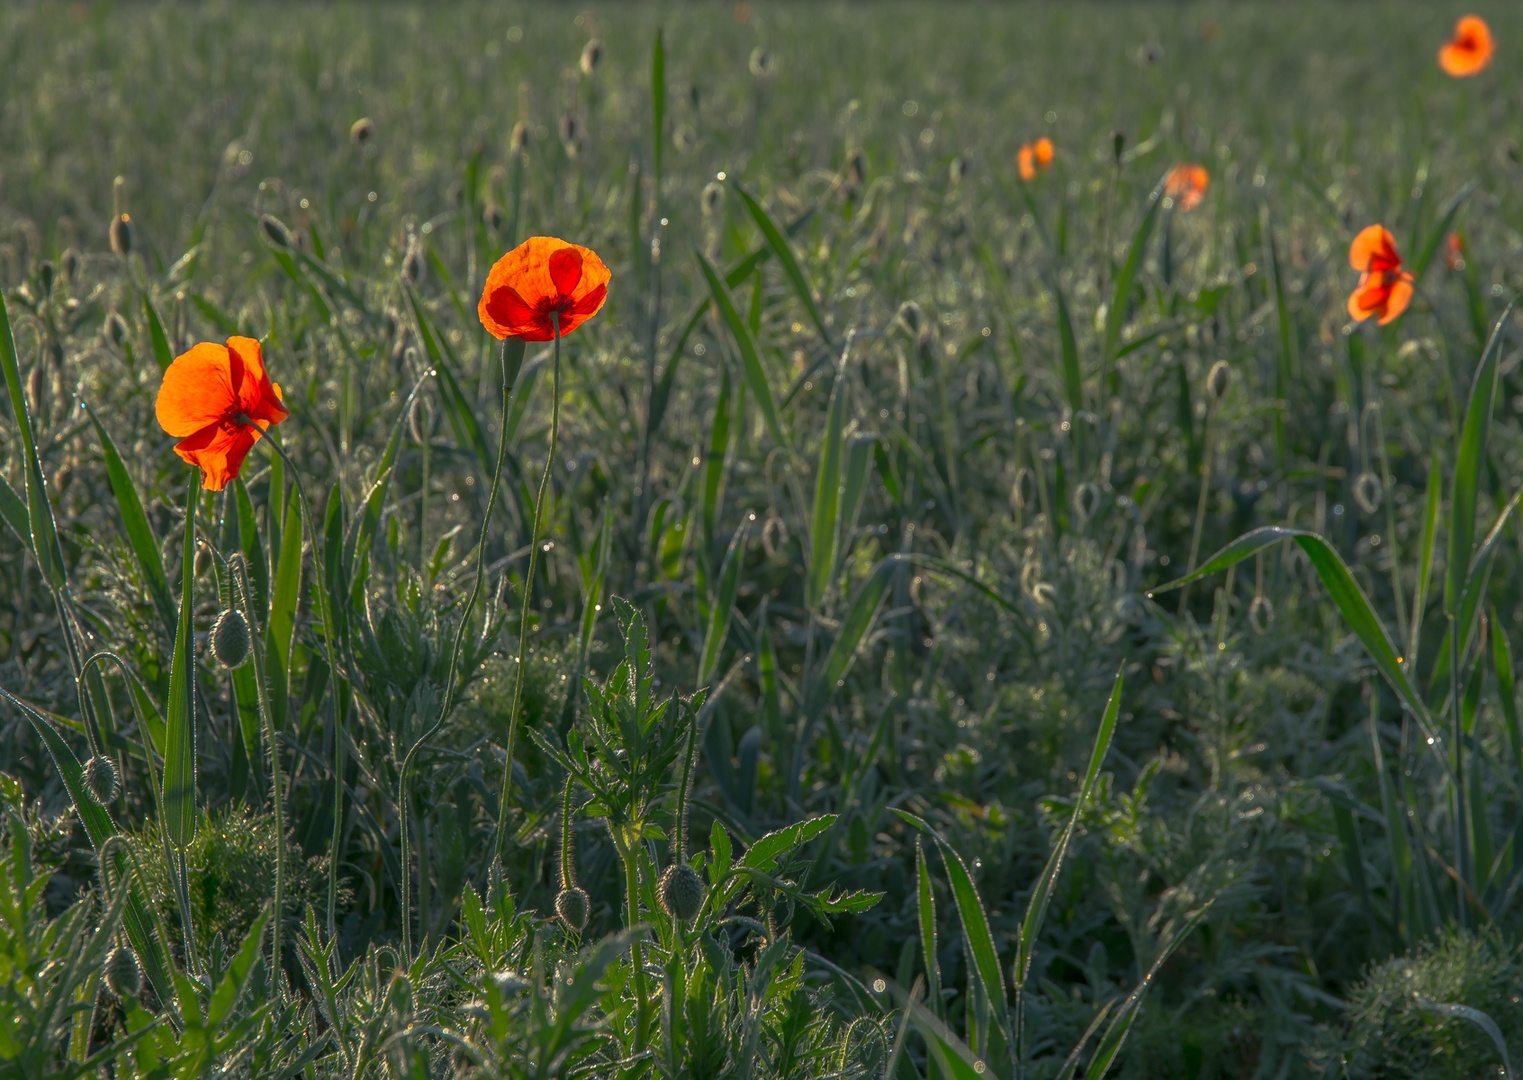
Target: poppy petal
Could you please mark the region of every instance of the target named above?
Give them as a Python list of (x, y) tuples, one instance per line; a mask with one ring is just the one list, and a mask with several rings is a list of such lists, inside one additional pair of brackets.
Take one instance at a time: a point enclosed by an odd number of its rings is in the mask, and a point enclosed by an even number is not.
[(606, 298), (607, 292), (607, 285), (600, 285), (575, 303), (569, 310), (567, 314), (578, 323), (593, 315), (600, 309)]
[(567, 246), (551, 253), (548, 260), (548, 268), (551, 279), (560, 296), (569, 297), (574, 293), (582, 277), (583, 258), (574, 246)]
[(1035, 179), (1036, 173), (1033, 162), (1034, 154), (1031, 144), (1021, 146), (1018, 152), (1017, 161), (1019, 175), (1023, 181), (1029, 182)]
[(1398, 318), (1407, 308), (1412, 298), (1414, 291), (1411, 275), (1403, 274), (1390, 288), (1379, 324), (1384, 326)]
[(231, 375), (229, 349), (213, 343), (201, 343), (174, 360), (166, 370), (155, 404), (156, 418), (166, 433), (178, 437), (190, 436), (219, 419), (235, 404)]
[(482, 306), (484, 314), (490, 316), (494, 322), (505, 330), (504, 336), (514, 335), (522, 328), (530, 327), (534, 321), (535, 311), (512, 286), (502, 285), (490, 293), (483, 299)]
[(1351, 267), (1362, 272), (1385, 269), (1387, 264), (1399, 265), (1399, 258), (1396, 254), (1393, 236), (1382, 226), (1377, 224), (1363, 228), (1351, 244), (1349, 256)]

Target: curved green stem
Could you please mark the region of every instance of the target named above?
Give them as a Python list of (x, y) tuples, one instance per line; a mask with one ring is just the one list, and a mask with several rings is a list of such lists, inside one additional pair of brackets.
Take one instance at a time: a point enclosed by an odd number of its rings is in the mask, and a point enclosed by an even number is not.
[[(536, 499), (530, 537), (529, 563), (523, 589), (513, 698), (510, 708), (503, 777), (493, 848), (494, 857), (501, 858), (511, 789), (514, 751), (525, 674), (527, 638), (534, 580), (546, 499), (557, 446), (559, 419), (560, 344), (559, 313), (552, 313), (553, 326), (552, 413), (548, 452)], [(570, 687), (567, 693), (576, 693), (576, 687)]]
[[(637, 1000), (636, 1027), (633, 1051), (637, 1055), (645, 1049), (647, 1038), (647, 1025), (649, 1009), (649, 994), (644, 967), (643, 948), (637, 936), (631, 943), (631, 956)], [(637, 865), (638, 849), (632, 846), (624, 855), (628, 907), (627, 927), (633, 929), (639, 923), (638, 870)]]

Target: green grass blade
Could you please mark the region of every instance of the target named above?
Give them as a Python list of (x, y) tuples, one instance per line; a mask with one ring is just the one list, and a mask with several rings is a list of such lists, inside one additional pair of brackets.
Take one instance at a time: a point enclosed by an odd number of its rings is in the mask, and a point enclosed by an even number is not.
[(729, 442), (732, 405), (732, 388), (729, 370), (727, 366), (721, 370), (721, 382), (710, 432), (709, 443), (705, 457), (700, 512), (704, 544), (703, 557), (705, 561), (711, 558), (716, 524), (722, 505), (722, 483), (724, 478)]
[(45, 580), (55, 592), (67, 584), (63, 557), (51, 504), (48, 499), (41, 466), (19, 371), (19, 361), (5, 300), (0, 295), (0, 365), (9, 395), (13, 416), (21, 437), (30, 546)]
[(1436, 451), (1431, 457), (1423, 522), (1423, 537), (1420, 550), (1410, 629), (1411, 639), (1408, 645), (1408, 662), (1415, 671), (1421, 639), (1420, 634), (1431, 576), (1441, 502), (1441, 479), (1438, 455)]
[(858, 649), (867, 636), (875, 620), (880, 605), (900, 561), (897, 556), (890, 556), (881, 561), (859, 588), (828, 652), (805, 693), (804, 710), (806, 718), (811, 724), (821, 716), (844, 677)]
[(895, 994), (909, 1014), (910, 1020), (925, 1041), (929, 1056), (943, 1080), (999, 1080), (989, 1063), (981, 1058), (940, 1019), (895, 985)]
[(1478, 186), (1479, 180), (1472, 180), (1446, 203), (1441, 210), (1439, 221), (1430, 232), (1426, 241), (1412, 264), (1411, 271), (1416, 281), (1421, 281), (1427, 268), (1431, 263), (1444, 239), (1451, 230), (1455, 219), (1463, 204)]
[(1108, 702), (1101, 719), (1086, 774), (1069, 820), (1053, 849), (1030, 897), (1017, 941), (1017, 953), (1014, 974), (1017, 986), (1024, 986), (1028, 978), (1037, 940), (1050, 902), (1052, 890), (1084, 808), (1098, 775), (1115, 730), (1124, 682), (1124, 673), (1118, 670)]
[(293, 486), (287, 513), (287, 527), (283, 533), (274, 586), (271, 597), (269, 622), (266, 628), (266, 665), (271, 721), (277, 733), (283, 729), (289, 705), (292, 646), (302, 570), (302, 530), (297, 490)]
[(1450, 513), (1445, 598), (1445, 613), (1458, 616), (1465, 587), (1470, 575), (1478, 490), (1484, 465), (1485, 450), (1498, 377), (1498, 361), (1509, 308), (1494, 329), (1475, 372), (1465, 414), (1450, 493)]
[(1213, 900), (1194, 913), (1184, 926), (1168, 943), (1155, 960), (1148, 972), (1116, 1010), (1097, 1046), (1085, 1073), (1086, 1080), (1102, 1080), (1114, 1061), (1139, 1013), (1148, 989), (1163, 965), (1183, 941), (1188, 937), (1204, 918), (1212, 906)]
[(240, 547), (246, 563), (254, 596), (250, 598), (253, 608), (263, 618), (267, 618), (269, 609), (269, 566), (260, 537), (253, 503), (245, 484), (240, 476), (234, 485)]
[(140, 498), (112, 439), (92, 408), (85, 406), (98, 437), (107, 469), (108, 478), (129, 542), (152, 600), (168, 628), (173, 628), (177, 621), (158, 542), (149, 523)]
[[(422, 383), (421, 379), (402, 403), (388, 442), (376, 467), (375, 479), (361, 504), (360, 512), (355, 515), (346, 532), (343, 545), (343, 561), (347, 578), (351, 583), (360, 563), (366, 556), (379, 524), (382, 510), (407, 419)], [(522, 352), (524, 345), (521, 339), (511, 339), (509, 347), (516, 343), (518, 351)]]
[(757, 201), (739, 184), (735, 182), (734, 187), (754, 221), (762, 232), (768, 246), (779, 261), (795, 292), (827, 347), (836, 352), (832, 337), (820, 312), (811, 287), (784, 234)]
[(784, 440), (778, 417), (776, 400), (750, 333), (742, 320), (726, 287), (711, 264), (701, 253), (694, 250), (714, 302), (741, 355), (745, 380), (760, 409), (772, 439), (780, 448), (790, 445)]
[(1493, 610), (1491, 619), (1493, 650), (1493, 661), (1498, 682), (1499, 696), (1515, 771), (1515, 779), (1523, 780), (1523, 729), (1520, 729), (1517, 704), (1515, 671), (1510, 644), (1505, 628)]
[(662, 29), (657, 28), (652, 50), (651, 82), (653, 115), (653, 149), (655, 180), (654, 188), (656, 200), (659, 204), (664, 142), (664, 125), (666, 100), (664, 35)]
[(839, 504), (835, 565), (839, 568), (849, 553), (850, 541), (866, 489), (867, 476), (878, 441), (876, 436), (858, 432), (847, 438)]
[(749, 523), (743, 520), (737, 528), (729, 545), (719, 573), (719, 580), (714, 601), (710, 609), (705, 638), (698, 667), (697, 686), (707, 685), (713, 677), (731, 621), (740, 575)]
[(1117, 277), (1111, 304), (1106, 314), (1104, 346), (1104, 354), (1107, 359), (1114, 358), (1126, 316), (1134, 281), (1142, 263), (1148, 241), (1155, 224), (1162, 202), (1163, 183), (1160, 183), (1150, 194), (1147, 209), (1135, 233), (1125, 262)]
[(166, 717), (166, 737), (163, 788), (164, 831), (171, 843), (183, 850), (194, 838), (196, 827), (196, 787), (195, 662), (192, 618), (194, 599), (194, 569), (196, 549), (195, 519), (199, 493), (200, 472), (192, 469), (188, 485), (181, 569), (182, 581), (180, 610), (171, 667)]
[(839, 503), (841, 488), (841, 449), (846, 389), (845, 371), (843, 367), (838, 369), (830, 397), (824, 438), (817, 470), (810, 542), (811, 550), (806, 604), (815, 611), (821, 607), (833, 578), (835, 558), (839, 537)]
[(942, 1009), (940, 971), (937, 944), (935, 899), (930, 876), (921, 841), (916, 837), (917, 891), (917, 911), (923, 959), (925, 964), (928, 996), (933, 1012), (941, 1019)]
[(161, 371), (167, 369), (173, 361), (174, 357), (160, 318), (150, 298), (145, 293), (144, 298), (145, 315), (149, 328), (153, 355)]
[(1285, 466), (1285, 412), (1289, 405), (1290, 385), (1296, 365), (1296, 342), (1293, 319), (1289, 308), (1276, 244), (1266, 202), (1261, 212), (1261, 223), (1274, 289), (1278, 329), (1278, 349), (1275, 380), (1275, 427), (1277, 467), (1283, 470)]
[(1076, 337), (1065, 295), (1055, 278), (1052, 286), (1057, 303), (1059, 322), (1063, 382), (1068, 403), (1075, 416), (1083, 410), (1083, 375)]
[(489, 476), (494, 472), (495, 455), (489, 450), (486, 439), (465, 396), (461, 390), (445, 352), (447, 346), (435, 327), (430, 316), (409, 288), (406, 293), (419, 335), (432, 367), (440, 379), (440, 396), (457, 443), (475, 454), (484, 475)]
[(4, 477), (0, 475), (0, 519), (4, 520), (22, 544), (29, 548), (31, 542), (29, 517), (25, 500), (16, 494)]
[(932, 836), (941, 852), (974, 968), (985, 996), (994, 1009), (1005, 1037), (1009, 1038), (1009, 1008), (1004, 980), (986, 910), (973, 880), (959, 854), (934, 828), (913, 814), (900, 810), (898, 814), (911, 824)]

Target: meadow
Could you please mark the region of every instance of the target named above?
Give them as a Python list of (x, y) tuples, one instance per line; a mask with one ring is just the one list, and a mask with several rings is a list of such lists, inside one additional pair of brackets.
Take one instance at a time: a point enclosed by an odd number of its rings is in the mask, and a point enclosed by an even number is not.
[[(0, 17), (0, 1077), (1041, 1078), (1478, 1077), (1523, 1066), (1523, 745), (1512, 643), (1523, 619), (1523, 319), (1523, 15), (1511, 4), (1481, 4), (1496, 50), (1485, 69), (1455, 78), (1436, 59), (1466, 9), (1425, 3), (1092, 3), (1064, 4), (8, 4)], [(562, 306), (544, 335), (484, 325), (505, 281)], [(205, 378), (165, 407), (192, 348), (234, 383), (200, 421)], [(183, 440), (216, 415), (247, 458), (188, 461)], [(580, 246), (571, 278), (561, 249), (516, 278), (498, 262), (533, 236)], [(561, 321), (604, 268), (607, 299), (563, 335)], [(238, 397), (256, 354), (274, 385)]]

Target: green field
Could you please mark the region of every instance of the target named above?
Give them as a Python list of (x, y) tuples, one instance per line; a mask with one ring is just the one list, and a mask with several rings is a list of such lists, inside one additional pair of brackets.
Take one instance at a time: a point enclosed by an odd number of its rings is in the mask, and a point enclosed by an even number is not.
[[(1523, 739), (1513, 662), (1523, 613), (1523, 329), (1509, 307), (1523, 283), (1523, 12), (1484, 4), (1497, 54), (1475, 78), (1449, 78), (1434, 59), (1465, 9), (1427, 3), (754, 4), (676, 5), (14, 4), (0, 11), (0, 824), (0, 1076), (1025, 1078), (1474, 1077), (1523, 1063)], [(154, 412), (165, 368), (195, 344), (253, 337), (290, 413), (223, 492), (204, 492)], [(559, 343), (497, 342), (476, 317), (488, 269), (528, 236), (556, 236), (594, 250), (613, 273), (603, 309)], [(1389, 228), (1416, 291), (1399, 319), (1350, 323), (1350, 241), (1373, 223)], [(253, 625), (251, 662), (229, 669), (223, 627), (228, 608)], [(1164, 184), (1182, 162), (1210, 173), (1196, 207)], [(1053, 164), (1023, 182), (1017, 151), (1046, 136)]]

